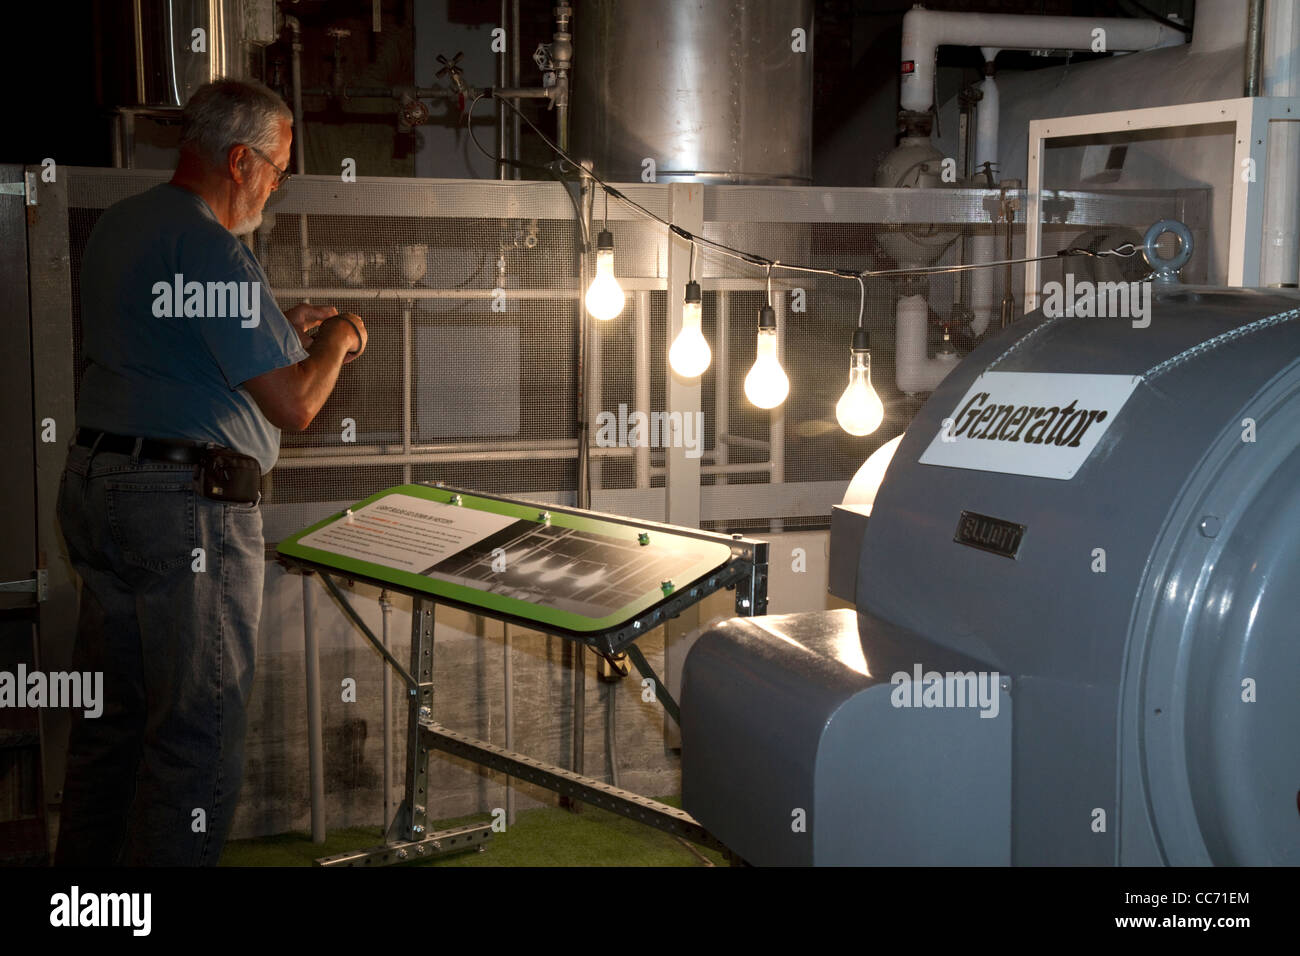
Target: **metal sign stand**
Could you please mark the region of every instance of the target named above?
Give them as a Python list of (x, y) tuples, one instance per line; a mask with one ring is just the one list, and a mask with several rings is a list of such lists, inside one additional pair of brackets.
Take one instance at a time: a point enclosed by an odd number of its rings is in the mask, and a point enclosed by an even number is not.
[[(319, 866), (382, 866), (485, 848), (492, 832), (492, 823), (474, 824), (436, 832), (428, 832), (428, 769), (430, 752), (441, 751), (643, 823), (686, 840), (719, 850), (731, 858), (730, 851), (682, 810), (549, 763), (448, 730), (434, 721), (433, 653), (436, 603), (425, 593), (331, 568), (318, 562), (282, 554), (279, 559), (305, 573), (317, 572), (345, 613), (408, 688), (405, 796), (388, 826), (384, 844), (316, 859)], [(648, 630), (724, 587), (736, 590), (736, 613), (743, 616), (766, 613), (767, 542), (577, 510), (568, 513), (729, 544), (733, 559), (695, 583), (676, 591), (665, 602), (607, 631), (575, 634), (455, 601), (442, 601), (479, 614), (570, 639), (610, 655), (624, 650), (643, 677), (654, 681), (656, 697), (673, 720), (679, 720), (677, 703), (633, 641)], [(335, 577), (362, 581), (413, 597), (410, 666), (405, 668), (364, 622), (335, 582)], [(567, 510), (549, 505), (552, 513)]]

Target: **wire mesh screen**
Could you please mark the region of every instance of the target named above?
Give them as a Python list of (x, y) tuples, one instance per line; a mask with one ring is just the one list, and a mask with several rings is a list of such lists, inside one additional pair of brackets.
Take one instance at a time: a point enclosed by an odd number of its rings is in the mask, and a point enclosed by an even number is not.
[[(329, 177), (297, 177), (273, 196), (252, 246), (283, 309), (305, 300), (361, 315), (370, 334), (366, 354), (343, 369), (333, 393), (305, 433), (283, 433), (280, 461), (264, 482), (268, 541), (386, 487), (407, 481), (434, 480), (490, 492), (573, 502), (578, 480), (580, 237), (577, 194), (558, 183), (369, 179), (347, 184)], [(854, 279), (777, 270), (770, 285), (791, 392), (778, 410), (758, 410), (745, 397), (744, 380), (755, 360), (757, 316), (769, 293), (763, 268), (701, 248), (695, 269), (703, 290), (702, 328), (714, 358), (701, 380), (699, 413), (678, 436), (701, 462), (704, 526), (735, 531), (825, 527), (844, 486), (870, 453), (905, 429), (926, 395), (902, 393), (895, 384), (895, 323), (899, 296), (925, 295), (929, 314), (927, 347), (932, 355), (948, 332), (959, 340), (972, 280), (957, 273), (865, 280), (862, 295)], [(988, 213), (997, 190), (907, 190), (710, 186), (700, 192), (705, 236), (766, 258), (829, 269), (874, 270), (963, 262), (976, 235), (1003, 242)], [(626, 287), (626, 308), (614, 321), (590, 323), (586, 403), (593, 507), (600, 508), (600, 494), (664, 487), (668, 451), (662, 444), (597, 441), (599, 422), (665, 412), (668, 384), (669, 311), (684, 291), (668, 287), (669, 237), (664, 227), (597, 195), (592, 232), (607, 225), (615, 239), (615, 271)], [(75, 169), (68, 180), (69, 230), (77, 377), (82, 373), (79, 276), (83, 248), (102, 209), (168, 178), (164, 172)], [(1085, 228), (1145, 227), (1153, 214), (1193, 213), (1204, 205), (1196, 190), (1122, 197), (1077, 193), (1048, 235), (1067, 245)], [(849, 346), (860, 310), (872, 344), (872, 381), (886, 408), (884, 424), (870, 436), (852, 437), (838, 426), (834, 408), (848, 381)], [(670, 186), (632, 183), (618, 188), (658, 215), (671, 219)], [(999, 268), (987, 282), (990, 296), (1021, 288)], [(1023, 225), (1012, 233), (1015, 255), (1023, 250)]]

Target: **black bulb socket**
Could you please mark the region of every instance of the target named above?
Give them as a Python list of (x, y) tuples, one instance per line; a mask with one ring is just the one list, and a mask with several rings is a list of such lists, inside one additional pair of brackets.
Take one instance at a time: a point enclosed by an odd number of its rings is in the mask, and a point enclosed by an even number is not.
[(776, 329), (777, 325), (775, 311), (770, 305), (764, 305), (760, 310), (759, 314), (758, 325), (758, 330)]
[(688, 304), (700, 304), (702, 301), (700, 284), (693, 280), (686, 283), (684, 302)]

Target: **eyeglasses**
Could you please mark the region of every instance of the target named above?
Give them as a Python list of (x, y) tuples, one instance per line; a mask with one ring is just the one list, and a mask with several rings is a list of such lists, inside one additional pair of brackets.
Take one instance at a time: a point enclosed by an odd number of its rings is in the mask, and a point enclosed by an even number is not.
[(266, 162), (278, 173), (274, 188), (278, 189), (290, 178), (291, 172), (287, 167), (282, 169), (275, 164), (260, 150), (246, 143), (249, 149)]

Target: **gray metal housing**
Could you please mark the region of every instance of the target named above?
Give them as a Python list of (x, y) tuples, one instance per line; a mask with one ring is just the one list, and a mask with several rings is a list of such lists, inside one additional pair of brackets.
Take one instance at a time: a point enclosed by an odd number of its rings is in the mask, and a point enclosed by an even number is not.
[[(947, 670), (948, 654), (1007, 676), (1015, 706), (1009, 763), (990, 733), (983, 765), (1009, 774), (1009, 860), (1016, 864), (1300, 864), (1300, 296), (1251, 290), (1180, 289), (1155, 293), (1149, 329), (1122, 320), (1031, 315), (976, 350), (947, 378), (911, 424), (884, 480), (862, 541), (857, 586), (857, 636), (874, 681), (885, 681), (890, 659), (876, 648), (883, 633), (906, 644), (902, 657)], [(791, 641), (791, 622), (774, 618), (731, 621), (697, 641), (685, 667), (682, 712), (684, 808), (752, 863), (796, 861), (776, 835), (763, 793), (786, 786), (791, 774), (820, 807), (822, 787), (854, 790), (881, 733), (901, 733), (865, 712), (851, 725), (833, 709), (818, 716), (819, 725), (799, 734), (806, 700), (826, 697), (826, 636), (841, 629), (825, 614), (812, 623), (822, 636)], [(1143, 379), (1100, 443), (1071, 480), (923, 465), (917, 462), (972, 382), (998, 358), (997, 371), (1129, 374)], [(971, 780), (969, 755), (934, 775), (936, 756), (952, 752), (951, 726), (900, 731), (909, 743), (891, 773), (908, 777), (912, 800), (856, 807), (856, 818), (808, 822), (813, 848), (799, 862), (899, 862), (896, 855), (863, 851), (851, 861), (822, 855), (821, 846), (890, 815), (890, 826), (935, 834), (933, 852), (917, 853), (912, 861), (968, 862), (970, 855), (951, 835), (998, 822), (983, 779), (978, 800), (954, 807), (948, 795)], [(953, 540), (961, 511), (979, 512), (1026, 526), (1014, 560)], [(835, 773), (798, 776), (824, 753), (839, 761)], [(827, 747), (829, 734), (852, 734), (857, 748)]]

